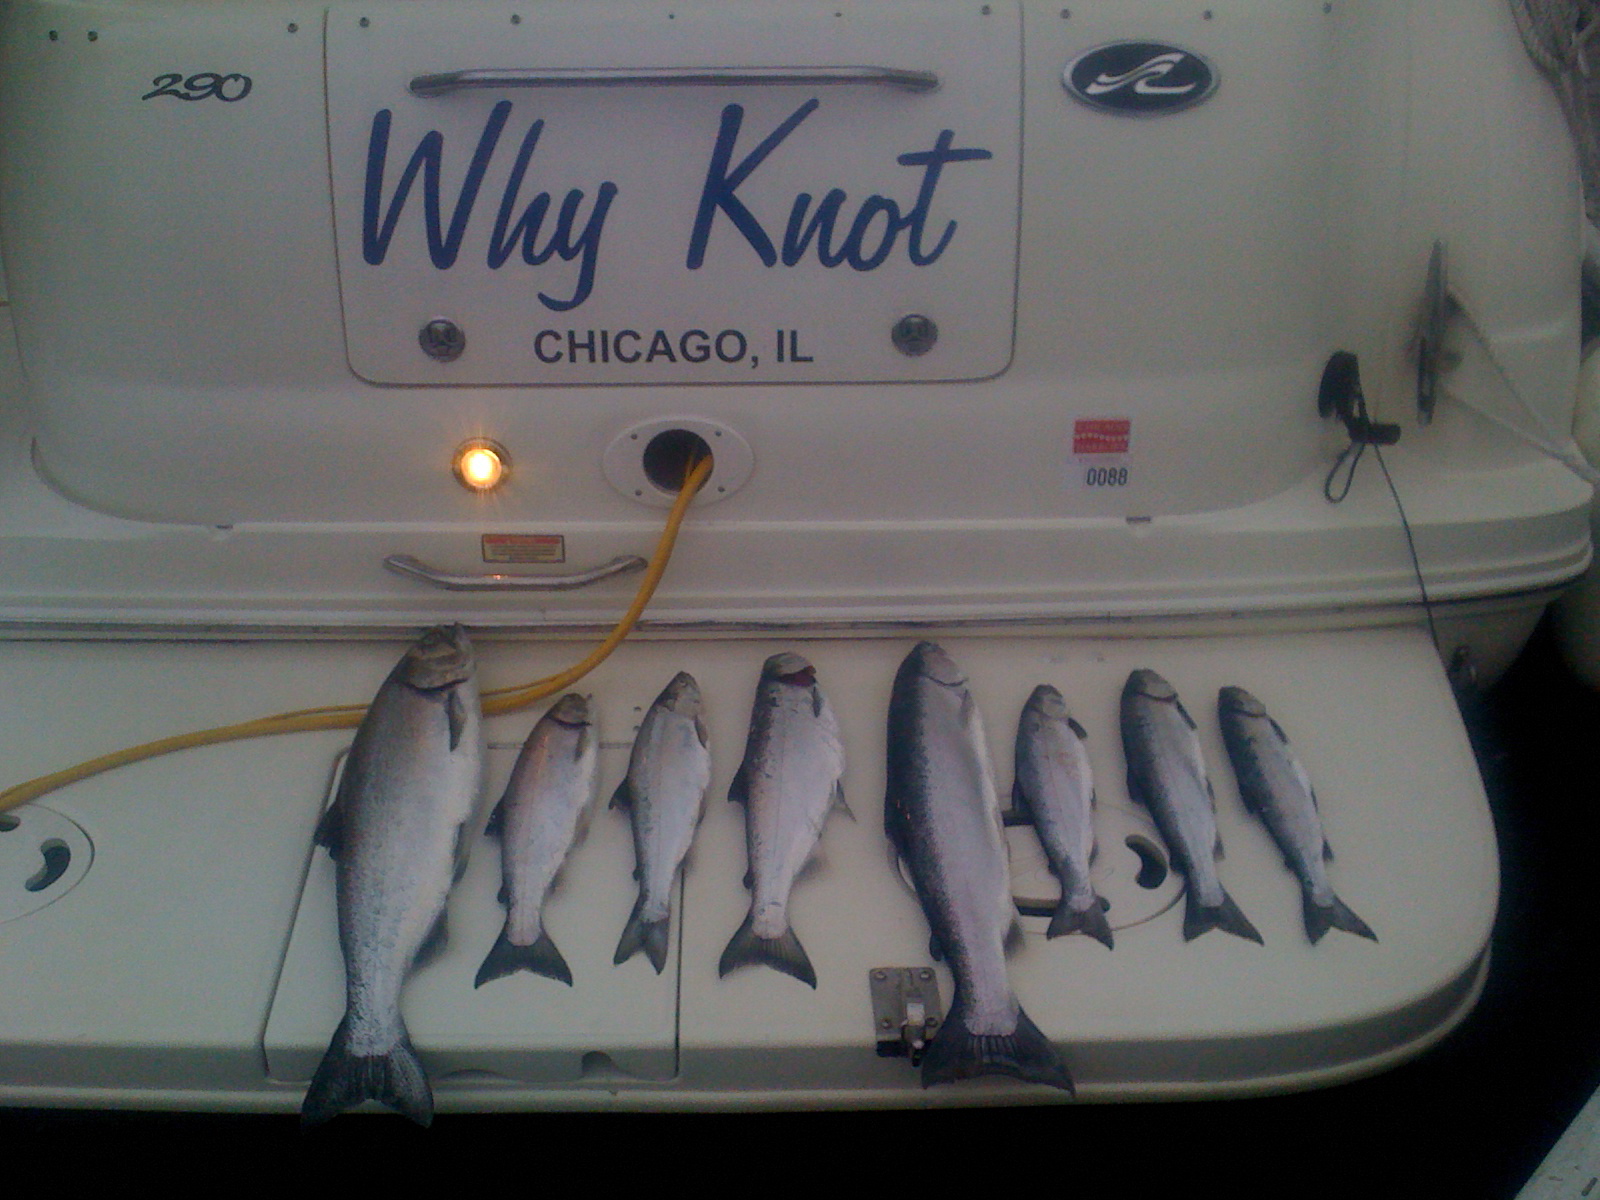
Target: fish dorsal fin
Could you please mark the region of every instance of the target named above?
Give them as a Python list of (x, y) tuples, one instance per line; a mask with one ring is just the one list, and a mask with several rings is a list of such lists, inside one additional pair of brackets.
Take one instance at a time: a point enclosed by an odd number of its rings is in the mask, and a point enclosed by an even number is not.
[(314, 836), (314, 843), (326, 848), (331, 858), (338, 860), (343, 847), (344, 831), (343, 808), (338, 795), (320, 817)]
[(833, 792), (833, 806), (839, 809), (852, 821), (856, 820), (855, 814), (846, 801), (842, 785), (842, 780), (835, 782)]
[(445, 700), (449, 734), (449, 748), (453, 753), (458, 747), (468, 719), (465, 705), (457, 688), (452, 687), (448, 690)]
[(749, 799), (746, 763), (742, 762), (729, 786), (728, 793), (728, 801), (748, 805)]
[(455, 829), (453, 852), (453, 882), (459, 882), (466, 870), (468, 864), (470, 851), (468, 823), (464, 821)]
[(631, 809), (634, 802), (634, 797), (626, 777), (619, 784), (612, 796), (609, 807), (616, 808)]
[(1031, 808), (1020, 777), (1014, 778), (1011, 792), (1011, 808), (1005, 815), (1005, 824), (1012, 825), (1031, 823)]
[(1069, 727), (1080, 739), (1087, 740), (1088, 735), (1082, 726), (1077, 722), (1075, 718), (1068, 716), (1066, 720)]
[(914, 896), (918, 895), (913, 878), (906, 860), (899, 852), (897, 847), (891, 845), (889, 851), (889, 859), (891, 868), (902, 885)]
[(1297, 757), (1291, 756), (1291, 763), (1295, 777), (1310, 800), (1314, 810), (1319, 810), (1317, 798), (1308, 773)]
[(964, 691), (961, 696), (960, 707), (960, 722), (963, 729), (967, 731), (973, 745), (979, 748), (980, 754), (987, 755), (987, 741), (980, 712), (973, 696), (970, 691)]
[(1219, 861), (1225, 859), (1225, 848), (1219, 832), (1215, 837), (1213, 849), (1214, 858)]
[(421, 945), (413, 962), (413, 969), (423, 966), (440, 956), (448, 945), (447, 913), (442, 909)]
[(894, 874), (904, 882), (907, 878), (898, 849), (893, 840), (894, 835), (890, 834), (886, 849), (889, 867)]
[(795, 873), (794, 882), (798, 883), (812, 878), (825, 870), (826, 866), (826, 859), (819, 846), (814, 848)]
[(825, 700), (819, 688), (813, 686), (811, 690), (813, 717), (820, 718), (826, 706)]
[(1325, 862), (1334, 862), (1335, 856), (1333, 849), (1324, 835), (1322, 846), (1322, 857)]
[(323, 846), (334, 860), (338, 859), (343, 848), (345, 816), (349, 802), (348, 795), (354, 786), (355, 772), (351, 763), (357, 746), (353, 744), (344, 757), (333, 799), (319, 819), (314, 835), (314, 843)]
[(709, 748), (709, 739), (707, 729), (702, 718), (698, 714), (694, 719), (694, 727), (700, 744), (702, 748)]
[(485, 836), (498, 837), (503, 835), (504, 821), (505, 800), (503, 798), (492, 810), (485, 826)]
[(929, 951), (930, 955), (935, 962), (939, 962), (944, 961), (944, 955), (943, 948), (937, 936), (938, 935), (930, 935), (929, 946)]
[(1003, 950), (1008, 956), (1021, 948), (1025, 940), (1025, 935), (1019, 917), (1014, 913), (1003, 940)]

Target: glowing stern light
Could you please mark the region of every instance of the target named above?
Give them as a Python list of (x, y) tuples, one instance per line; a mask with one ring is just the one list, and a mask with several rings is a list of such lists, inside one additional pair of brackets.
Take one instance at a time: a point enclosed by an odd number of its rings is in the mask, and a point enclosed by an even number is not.
[(490, 439), (479, 438), (469, 440), (456, 449), (452, 469), (459, 482), (471, 491), (485, 493), (501, 485), (510, 473), (510, 457), (504, 446)]

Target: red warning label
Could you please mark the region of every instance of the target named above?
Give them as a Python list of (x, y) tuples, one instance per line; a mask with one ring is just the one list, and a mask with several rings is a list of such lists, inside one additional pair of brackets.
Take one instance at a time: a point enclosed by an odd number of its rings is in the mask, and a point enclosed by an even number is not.
[(1131, 420), (1124, 418), (1091, 418), (1075, 420), (1073, 434), (1073, 455), (1124, 454), (1129, 452), (1131, 432)]
[(484, 534), (481, 536), (482, 558), (485, 563), (516, 564), (565, 563), (564, 535)]

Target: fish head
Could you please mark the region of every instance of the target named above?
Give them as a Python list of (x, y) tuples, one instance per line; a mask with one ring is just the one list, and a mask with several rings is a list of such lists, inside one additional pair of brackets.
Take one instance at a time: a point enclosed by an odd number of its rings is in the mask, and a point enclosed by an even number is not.
[(655, 702), (655, 706), (668, 710), (685, 717), (699, 717), (701, 710), (701, 695), (696, 681), (690, 673), (680, 671), (662, 691)]
[(1123, 693), (1124, 699), (1139, 696), (1163, 702), (1171, 702), (1176, 700), (1178, 696), (1176, 689), (1155, 671), (1147, 669), (1137, 669), (1131, 673), (1125, 685)]
[(1036, 687), (1030, 696), (1025, 708), (1035, 713), (1042, 718), (1054, 721), (1068, 720), (1070, 715), (1064, 699), (1058, 690), (1050, 685), (1044, 684)]
[(1265, 718), (1268, 714), (1261, 702), (1245, 689), (1235, 686), (1225, 686), (1220, 690), (1218, 700), (1218, 710), (1220, 714), (1235, 713), (1242, 716), (1254, 718)]
[(807, 659), (797, 653), (785, 652), (768, 657), (763, 668), (763, 678), (798, 687), (812, 687), (816, 684), (815, 668)]
[(566, 693), (547, 711), (546, 716), (553, 721), (569, 727), (584, 727), (590, 723), (590, 698), (577, 693)]
[(918, 644), (908, 656), (906, 661), (917, 673), (933, 682), (952, 688), (963, 687), (968, 680), (951, 656), (938, 645), (930, 641), (925, 641)]
[(475, 654), (463, 627), (455, 624), (448, 626), (436, 626), (425, 631), (407, 652), (402, 661), (403, 681), (410, 687), (426, 691), (440, 690), (467, 681), (475, 672)]

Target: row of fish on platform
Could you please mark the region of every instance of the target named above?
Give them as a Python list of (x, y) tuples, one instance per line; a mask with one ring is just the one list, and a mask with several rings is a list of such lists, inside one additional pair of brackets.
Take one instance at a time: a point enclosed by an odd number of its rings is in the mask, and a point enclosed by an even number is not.
[[(473, 840), (484, 747), (474, 654), (464, 631), (457, 626), (429, 629), (384, 681), (353, 741), (337, 791), (316, 835), (335, 858), (339, 935), (347, 976), (347, 1010), (310, 1085), (302, 1112), (308, 1124), (373, 1098), (425, 1124), (432, 1116), (432, 1093), (400, 1012), (400, 991), (411, 970), (443, 944), (445, 904)], [(922, 1056), (923, 1084), (998, 1073), (1072, 1089), (1055, 1048), (1022, 1011), (1008, 981), (1004, 959), (1017, 925), (999, 803), (981, 718), (961, 669), (940, 646), (923, 641), (900, 664), (888, 707), (885, 827), (930, 923), (934, 956), (948, 960), (956, 985), (949, 1016)], [(815, 970), (788, 921), (788, 898), (832, 808), (843, 803), (844, 748), (837, 720), (807, 659), (788, 651), (767, 659), (758, 684), (743, 758), (729, 791), (745, 808), (751, 908), (721, 957), (719, 972), (763, 963), (816, 987)], [(592, 807), (598, 784), (598, 742), (586, 698), (573, 692), (558, 699), (529, 733), (489, 823), (501, 840), (505, 925), (478, 972), (477, 985), (523, 970), (571, 983), (571, 971), (541, 922), (545, 900)], [(712, 771), (697, 681), (680, 671), (658, 696), (638, 726), (626, 775), (612, 799), (632, 820), (638, 895), (615, 952), (619, 964), (642, 950), (659, 973), (668, 955), (672, 892), (703, 812)], [(1214, 805), (1195, 725), (1172, 687), (1152, 670), (1137, 670), (1124, 687), (1121, 716), (1131, 798), (1149, 808), (1187, 885), (1186, 939), (1217, 927), (1258, 942), (1261, 937), (1220, 885)], [(1019, 721), (1012, 819), (1033, 823), (1062, 890), (1047, 935), (1081, 932), (1112, 946), (1112, 930), (1090, 882), (1094, 790), (1083, 735), (1056, 688), (1039, 686)], [(1265, 821), (1303, 885), (1307, 931), (1314, 942), (1330, 927), (1375, 936), (1334, 894), (1323, 866), (1326, 849), (1309, 782), (1277, 722), (1242, 688), (1225, 688), (1218, 702), (1222, 729), (1246, 804)]]
[[(987, 1074), (1007, 1075), (1072, 1091), (1072, 1081), (1053, 1044), (1027, 1016), (1010, 985), (1004, 957), (1018, 927), (998, 802), (981, 718), (964, 674), (948, 653), (932, 642), (921, 642), (900, 665), (891, 694), (887, 729), (886, 832), (907, 867), (932, 932), (932, 952), (949, 963), (956, 988), (948, 1017), (922, 1054), (923, 1086)], [(1171, 685), (1153, 670), (1132, 671), (1120, 697), (1129, 796), (1149, 809), (1186, 883), (1185, 940), (1218, 927), (1259, 943), (1262, 939), (1220, 884), (1214, 795), (1207, 776), (1196, 724)], [(1081, 932), (1113, 945), (1104, 905), (1091, 886), (1094, 788), (1082, 728), (1072, 719), (1058, 690), (1044, 684), (1033, 690), (1018, 725), (1013, 809), (1033, 823), (1063, 892), (1047, 936)], [(1333, 894), (1324, 866), (1327, 850), (1308, 777), (1282, 730), (1256, 699), (1241, 688), (1227, 687), (1219, 694), (1219, 719), (1246, 804), (1264, 820), (1302, 884), (1308, 935), (1314, 943), (1332, 926), (1375, 939), (1370, 928)]]

